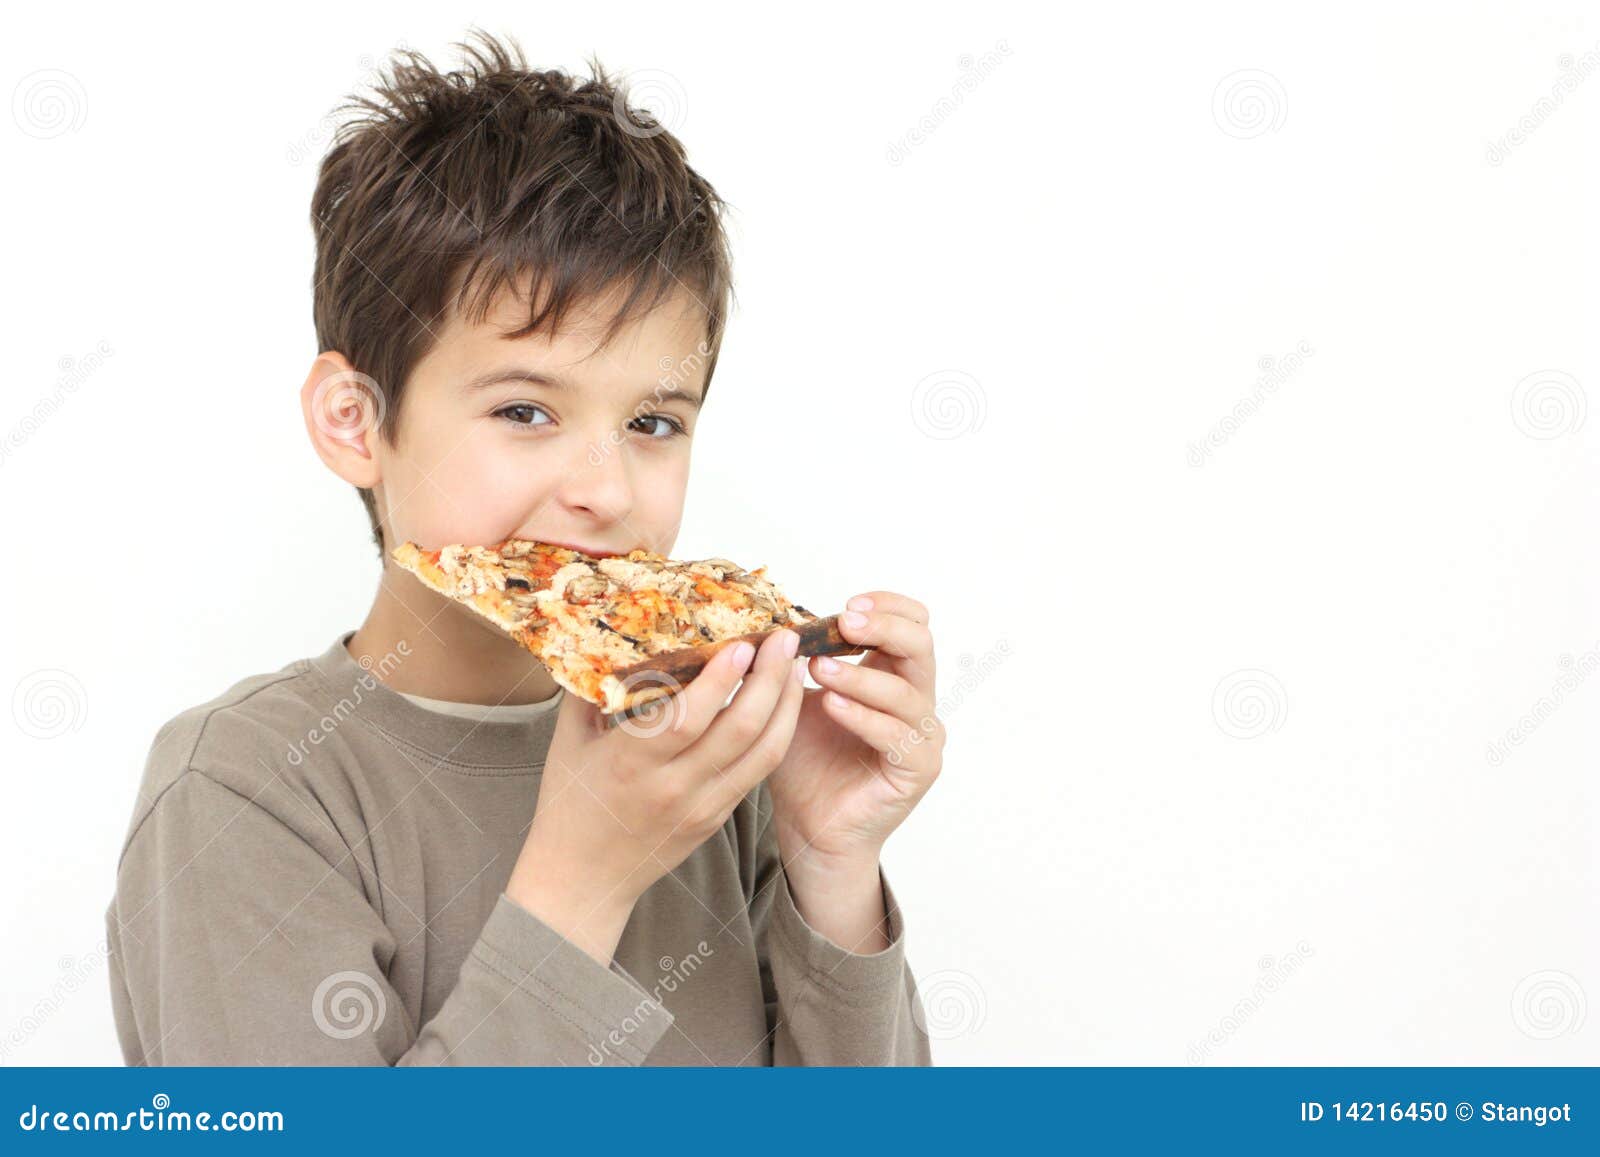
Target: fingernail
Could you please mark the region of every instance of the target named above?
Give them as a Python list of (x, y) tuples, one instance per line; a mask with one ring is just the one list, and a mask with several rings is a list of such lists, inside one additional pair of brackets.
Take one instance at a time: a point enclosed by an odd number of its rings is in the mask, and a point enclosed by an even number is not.
[(734, 647), (731, 662), (733, 668), (736, 673), (742, 673), (748, 669), (755, 653), (755, 647), (748, 642), (742, 641)]
[(833, 674), (839, 669), (840, 665), (836, 660), (830, 657), (821, 657), (818, 661), (818, 666), (821, 671), (826, 674)]
[(853, 612), (848, 612), (840, 616), (841, 625), (855, 629), (863, 628), (867, 622), (866, 616)]
[(796, 632), (785, 630), (784, 633), (785, 637), (782, 644), (783, 652), (786, 657), (793, 658), (797, 653), (799, 642), (799, 637)]
[(874, 604), (872, 599), (868, 596), (864, 595), (859, 595), (850, 599), (846, 605), (848, 609), (863, 612), (873, 609)]
[(792, 666), (795, 682), (803, 684), (806, 673), (806, 660), (796, 660)]

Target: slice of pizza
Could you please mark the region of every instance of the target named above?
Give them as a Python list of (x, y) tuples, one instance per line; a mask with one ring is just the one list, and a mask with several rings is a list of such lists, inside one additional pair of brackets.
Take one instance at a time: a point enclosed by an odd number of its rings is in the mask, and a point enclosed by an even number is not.
[(850, 643), (839, 634), (836, 616), (820, 618), (788, 599), (765, 575), (765, 566), (750, 572), (723, 558), (678, 562), (641, 549), (623, 556), (595, 557), (569, 548), (520, 539), (508, 539), (493, 546), (452, 545), (432, 551), (406, 541), (392, 552), (394, 559), (431, 588), (477, 611), (541, 660), (559, 685), (598, 707), (605, 715), (627, 712), (681, 690), (721, 648), (744, 638), (758, 645), (766, 635), (786, 627), (800, 634), (800, 655), (862, 654), (867, 648)]

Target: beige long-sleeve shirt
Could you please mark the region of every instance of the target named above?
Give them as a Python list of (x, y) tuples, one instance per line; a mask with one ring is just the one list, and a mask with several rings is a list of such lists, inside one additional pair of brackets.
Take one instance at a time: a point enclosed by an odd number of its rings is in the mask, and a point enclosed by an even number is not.
[(883, 879), (890, 947), (872, 955), (852, 953), (808, 926), (795, 907), (781, 864), (766, 785), (751, 793), (724, 827), (638, 900), (608, 969), (503, 893), (529, 827), (556, 718), (555, 711), (480, 719), (430, 710), (389, 689), (345, 650), (346, 632), (321, 655), (242, 681), (217, 698), (178, 715), (160, 730), (149, 754), (107, 917), (113, 1007), (123, 1053), (129, 1064), (770, 1065), (917, 1065), (931, 1060), (895, 895)]

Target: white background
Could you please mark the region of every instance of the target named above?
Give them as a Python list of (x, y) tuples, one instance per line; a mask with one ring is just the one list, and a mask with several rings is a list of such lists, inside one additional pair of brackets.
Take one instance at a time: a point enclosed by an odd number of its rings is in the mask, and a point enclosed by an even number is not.
[[(233, 28), (210, 16), (53, 5), (18, 8), (0, 48), (8, 276), (2, 282), (8, 371), (0, 385), (0, 767), (4, 937), (0, 939), (0, 1038), (5, 1064), (117, 1063), (100, 926), (144, 755), (160, 723), (245, 677), (320, 651), (363, 616), (377, 577), (361, 504), (311, 453), (296, 396), (313, 356), (308, 205), (329, 111), (398, 42), (450, 64), (469, 23), (517, 36), (535, 65), (579, 68), (590, 51), (635, 83), (734, 209), (739, 303), (702, 425), (680, 554), (758, 563), (813, 609), (887, 586), (931, 605), (950, 740), (943, 779), (886, 849), (942, 1064), (1600, 1064), (1597, 788), (1600, 621), (1595, 595), (1596, 307), (1600, 26), (1571, 5), (1358, 5), (1294, 15), (1268, 4), (1047, 12), (992, 2), (953, 10), (810, 6), (781, 18), (741, 7), (384, 4), (276, 6)], [(1311, 352), (1249, 411), (1260, 377), (1304, 342)]]

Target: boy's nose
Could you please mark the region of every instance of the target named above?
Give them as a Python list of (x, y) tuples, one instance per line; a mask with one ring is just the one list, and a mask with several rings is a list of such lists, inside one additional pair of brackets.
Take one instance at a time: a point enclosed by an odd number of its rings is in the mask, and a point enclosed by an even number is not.
[(634, 504), (634, 489), (624, 447), (607, 442), (591, 443), (583, 454), (568, 462), (566, 473), (557, 490), (562, 505), (608, 522), (624, 520), (632, 511)]

